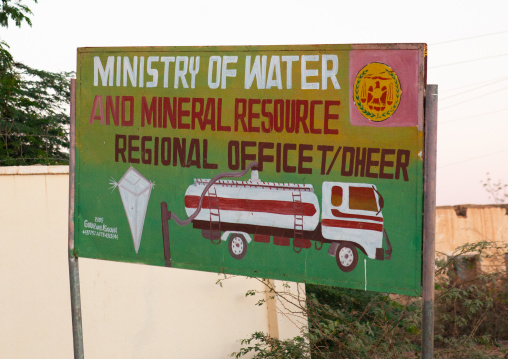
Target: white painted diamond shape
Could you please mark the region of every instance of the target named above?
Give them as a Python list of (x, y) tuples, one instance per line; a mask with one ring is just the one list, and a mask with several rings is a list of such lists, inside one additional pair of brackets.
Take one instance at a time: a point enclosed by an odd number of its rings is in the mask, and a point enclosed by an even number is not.
[(125, 173), (118, 183), (113, 183), (115, 187), (118, 187), (130, 228), (136, 253), (138, 253), (140, 245), (147, 207), (153, 184), (131, 166)]

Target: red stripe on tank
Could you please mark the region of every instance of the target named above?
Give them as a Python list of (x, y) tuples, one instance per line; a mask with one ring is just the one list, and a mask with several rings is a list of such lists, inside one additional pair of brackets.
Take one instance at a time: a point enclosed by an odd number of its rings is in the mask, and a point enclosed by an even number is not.
[[(262, 213), (268, 213), (285, 215), (289, 215), (293, 216), (295, 213), (300, 214), (300, 210), (296, 211), (294, 202), (286, 201), (264, 200), (243, 199), (218, 197), (218, 204), (220, 210), (240, 211)], [(303, 203), (296, 203), (296, 206), (302, 207), (302, 214), (305, 216), (313, 216), (318, 212), (312, 203)], [(185, 196), (185, 207), (194, 209), (198, 207), (200, 198), (199, 196)], [(207, 195), (206, 196), (203, 198), (202, 209), (209, 209), (210, 207)]]

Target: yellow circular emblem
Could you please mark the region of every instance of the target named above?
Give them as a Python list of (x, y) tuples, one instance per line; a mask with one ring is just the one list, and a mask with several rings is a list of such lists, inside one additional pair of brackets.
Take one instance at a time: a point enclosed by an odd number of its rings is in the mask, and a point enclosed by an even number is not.
[(363, 116), (372, 121), (379, 122), (386, 120), (395, 112), (399, 105), (401, 96), (401, 89), (399, 80), (395, 72), (388, 66), (382, 63), (375, 62), (367, 65), (357, 74), (354, 86), (354, 91), (353, 98), (356, 106)]

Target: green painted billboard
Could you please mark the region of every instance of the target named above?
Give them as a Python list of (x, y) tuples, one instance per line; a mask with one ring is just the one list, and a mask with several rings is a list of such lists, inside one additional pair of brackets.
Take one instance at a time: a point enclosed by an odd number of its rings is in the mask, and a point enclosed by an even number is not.
[(424, 97), (427, 48), (422, 44), (394, 44), (386, 45), (338, 45), (190, 47), (79, 48), (76, 93), (75, 190), (75, 255), (82, 257), (321, 284), (413, 295), (421, 295), (421, 265), (423, 190)]

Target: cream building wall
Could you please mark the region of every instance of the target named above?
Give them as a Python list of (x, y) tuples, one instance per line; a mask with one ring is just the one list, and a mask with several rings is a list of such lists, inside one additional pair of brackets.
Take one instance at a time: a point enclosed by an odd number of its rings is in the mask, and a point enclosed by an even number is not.
[[(282, 306), (278, 303), (260, 306), (254, 304), (264, 296), (245, 297), (247, 290), (264, 291), (264, 285), (254, 279), (238, 277), (225, 280), (222, 287), (215, 283), (221, 277), (217, 274), (79, 258), (79, 263), (85, 358), (155, 358), (200, 359), (227, 358), (231, 352), (240, 350), (239, 340), (248, 337), (255, 331), (264, 331), (285, 339), (299, 334), (298, 325), (306, 325), (300, 321), (297, 326), (280, 313)], [(68, 166), (28, 166), (24, 167), (0, 167), (0, 358), (73, 358), (72, 330), (67, 254)], [(276, 282), (279, 289), (283, 283)]]
[[(438, 207), (436, 213), (436, 251), (448, 256), (452, 255), (456, 248), (467, 243), (476, 243), (482, 241), (495, 242), (500, 246), (504, 246), (508, 245), (508, 204), (500, 205), (472, 205), (450, 206)], [(483, 271), (506, 269), (506, 263), (503, 258), (498, 258), (497, 262), (492, 261), (487, 258), (482, 260), (480, 264)], [(508, 252), (508, 247), (505, 252)]]

